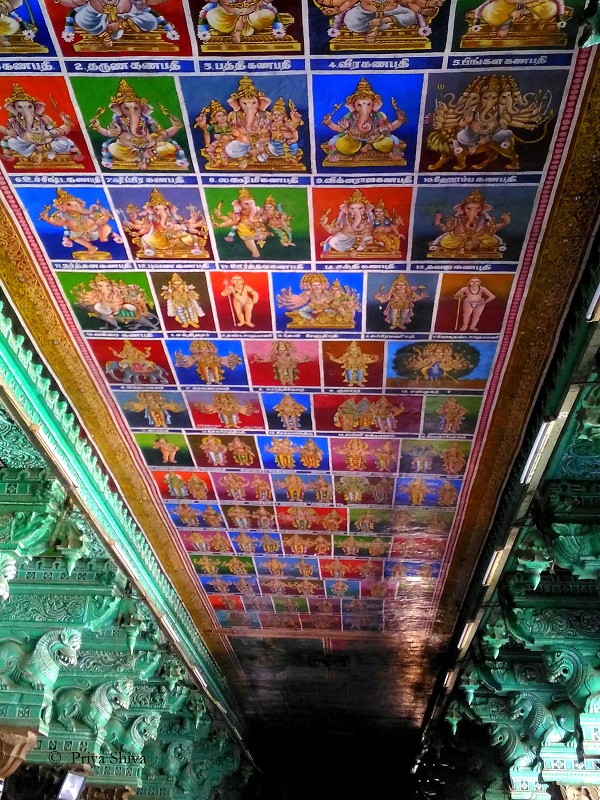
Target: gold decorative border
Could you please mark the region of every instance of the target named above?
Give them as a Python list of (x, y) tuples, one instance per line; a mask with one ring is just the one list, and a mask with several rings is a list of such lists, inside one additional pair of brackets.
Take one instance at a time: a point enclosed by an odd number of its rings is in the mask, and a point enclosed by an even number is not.
[(600, 214), (600, 53), (595, 53), (575, 130), (559, 179), (559, 183), (547, 221), (518, 326), (513, 338), (513, 346), (498, 395), (463, 519), (457, 544), (445, 581), (432, 634), (434, 641), (443, 642), (452, 634), (457, 614), (468, 586), (464, 577), (472, 574), (481, 548), (493, 522), (496, 506), (509, 470), (521, 446), (521, 440), (539, 387), (553, 353), (558, 335)]

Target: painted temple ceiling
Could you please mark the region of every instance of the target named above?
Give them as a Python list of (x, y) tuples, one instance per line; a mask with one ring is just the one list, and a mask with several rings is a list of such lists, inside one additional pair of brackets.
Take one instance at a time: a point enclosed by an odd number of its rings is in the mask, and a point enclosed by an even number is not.
[[(562, 161), (578, 133), (577, 113), (588, 83), (590, 52), (575, 50), (581, 1), (434, 0), (202, 1), (9, 0), (0, 10), (0, 152), (2, 277), (8, 293), (186, 604), (250, 719), (280, 725), (295, 721), (334, 725), (369, 714), (383, 726), (419, 725), (435, 675), (435, 653), (449, 634), (461, 587), (465, 589), (485, 519), (464, 530), (479, 509), (488, 514), (511, 452), (495, 463), (488, 496), (481, 486), (490, 464), (489, 436), (502, 437), (502, 420), (491, 421), (507, 367), (540, 376), (545, 360), (509, 362), (515, 330), (541, 267), (536, 252), (552, 214), (552, 194)], [(545, 348), (550, 347), (568, 290), (564, 284), (548, 308)], [(519, 414), (504, 421), (510, 446), (515, 447), (530, 397), (524, 399)]]

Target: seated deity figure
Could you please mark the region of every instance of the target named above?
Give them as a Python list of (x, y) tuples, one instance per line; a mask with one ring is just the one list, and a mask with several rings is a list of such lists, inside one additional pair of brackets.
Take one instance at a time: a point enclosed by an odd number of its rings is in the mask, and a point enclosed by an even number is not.
[(65, 42), (72, 43), (75, 52), (119, 51), (132, 52), (150, 50), (155, 53), (179, 52), (179, 46), (174, 43), (181, 38), (174, 26), (161, 14), (152, 8), (165, 2), (164, 0), (53, 0), (68, 9), (61, 37)]
[(443, 233), (430, 243), (428, 257), (440, 259), (457, 258), (476, 258), (501, 259), (506, 248), (505, 242), (496, 234), (511, 222), (510, 214), (506, 211), (497, 221), (488, 213), (493, 207), (486, 202), (480, 190), (473, 190), (468, 196), (454, 207), (455, 214), (444, 219), (441, 211), (435, 214), (433, 225)]
[(381, 109), (383, 102), (381, 96), (375, 93), (367, 80), (363, 76), (360, 80), (354, 93), (346, 98), (345, 106), (348, 110), (337, 122), (332, 118), (339, 106), (336, 106), (334, 112), (325, 116), (322, 123), (336, 133), (322, 148), (326, 154), (323, 165), (350, 166), (402, 166), (406, 164), (403, 154), (406, 144), (392, 133), (407, 122), (406, 114), (398, 107), (394, 98), (390, 101), (397, 117), (392, 122)]
[(123, 223), (123, 228), (132, 238), (133, 243), (138, 247), (137, 258), (193, 259), (208, 258), (209, 254), (205, 248), (208, 237), (208, 231), (203, 214), (193, 206), (188, 206), (188, 219), (179, 213), (177, 207), (154, 187), (147, 202), (139, 209), (131, 203), (126, 208), (129, 219)]
[(112, 112), (112, 118), (106, 127), (101, 125), (100, 118), (105, 112), (106, 108), (99, 108), (97, 113), (89, 122), (90, 127), (106, 138), (102, 148), (102, 166), (110, 169), (114, 168), (132, 170), (172, 170), (176, 171), (187, 169), (189, 164), (184, 152), (180, 146), (173, 138), (183, 126), (182, 122), (169, 112), (164, 106), (160, 106), (160, 110), (170, 121), (169, 127), (163, 129), (152, 116), (153, 109), (146, 99), (138, 96), (133, 89), (125, 80), (121, 79), (115, 96), (111, 97), (109, 108)]
[(461, 47), (467, 49), (546, 47), (564, 47), (568, 40), (564, 29), (573, 15), (573, 8), (565, 5), (564, 0), (485, 0), (476, 9), (467, 12), (466, 19), (468, 30), (461, 40)]
[(300, 281), (301, 294), (294, 294), (290, 288), (282, 290), (276, 297), (278, 307), (287, 309), (286, 314), (290, 319), (289, 328), (354, 328), (355, 315), (360, 309), (360, 299), (356, 291), (348, 287), (343, 287), (337, 279), (330, 285), (326, 275), (311, 272), (304, 275)]
[(4, 161), (14, 164), (17, 168), (30, 169), (34, 167), (51, 167), (55, 169), (82, 169), (83, 157), (78, 147), (68, 136), (75, 124), (69, 115), (56, 109), (62, 124), (57, 124), (45, 111), (45, 103), (30, 95), (18, 84), (14, 82), (11, 96), (5, 99), (4, 106), (9, 115), (6, 125), (0, 125), (0, 139), (1, 156)]
[(226, 103), (233, 109), (228, 114), (222, 105), (213, 99), (208, 107), (203, 108), (195, 121), (195, 126), (203, 132), (204, 144), (200, 154), (206, 159), (206, 169), (211, 170), (253, 169), (258, 170), (306, 169), (300, 162), (302, 153), (298, 145), (298, 127), (304, 123), (292, 100), (288, 101), (289, 115), (283, 97), (278, 98), (270, 109), (272, 101), (259, 90), (248, 76), (244, 76), (239, 82), (237, 90), (232, 93)]
[(402, 50), (424, 50), (432, 48), (429, 37), (432, 32), (430, 23), (438, 13), (445, 0), (314, 0), (318, 8), (326, 15), (332, 18), (328, 32), (331, 42), (331, 50), (383, 50), (392, 52)]
[(335, 219), (329, 220), (329, 208), (322, 216), (320, 220), (321, 227), (330, 234), (321, 244), (323, 258), (402, 258), (402, 242), (407, 237), (398, 229), (405, 224), (395, 210), (389, 213), (383, 200), (379, 200), (377, 204), (373, 204), (359, 189), (355, 189), (345, 202), (340, 205), (338, 215)]
[[(41, 54), (48, 53), (48, 48), (35, 41), (38, 29), (29, 5), (25, 0), (4, 0), (0, 6), (0, 54)], [(29, 20), (25, 19), (24, 9), (28, 12)], [(24, 5), (25, 9), (20, 8)]]
[(300, 51), (301, 45), (285, 29), (295, 21), (290, 14), (280, 14), (271, 0), (210, 0), (200, 10), (197, 29), (198, 38), (201, 43), (200, 47), (203, 52), (255, 52), (262, 49), (274, 51)]

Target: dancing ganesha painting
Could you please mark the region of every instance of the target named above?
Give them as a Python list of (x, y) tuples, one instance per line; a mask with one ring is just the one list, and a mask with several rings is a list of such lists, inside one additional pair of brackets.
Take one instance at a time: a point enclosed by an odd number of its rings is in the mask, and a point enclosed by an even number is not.
[[(51, 205), (46, 205), (39, 214), (39, 219), (45, 224), (62, 231), (61, 245), (73, 260), (96, 261), (113, 259), (115, 252), (124, 255), (123, 247), (114, 248), (114, 245), (122, 245), (122, 239), (111, 223), (113, 216), (110, 210), (102, 204), (102, 200), (98, 199), (88, 205), (86, 196), (90, 191), (81, 192), (81, 196), (75, 196), (59, 186), (52, 201), (53, 211)], [(53, 237), (45, 236), (48, 252), (55, 257), (65, 256), (56, 251), (57, 247)], [(98, 245), (112, 243), (111, 250), (103, 250)], [(80, 249), (74, 249), (74, 245), (78, 245)], [(35, 190), (39, 196), (40, 190)]]

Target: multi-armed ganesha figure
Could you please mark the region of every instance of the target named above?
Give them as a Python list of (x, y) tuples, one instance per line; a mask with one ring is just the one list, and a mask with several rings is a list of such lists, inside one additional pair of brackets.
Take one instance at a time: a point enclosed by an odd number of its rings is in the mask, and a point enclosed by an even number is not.
[(138, 247), (137, 258), (195, 259), (206, 258), (210, 255), (204, 247), (208, 238), (208, 230), (203, 214), (194, 206), (187, 206), (188, 218), (179, 213), (177, 207), (157, 189), (153, 188), (148, 200), (140, 209), (131, 203), (127, 207), (128, 220), (124, 221), (123, 228), (132, 238), (133, 243)]
[(66, 17), (62, 37), (65, 42), (75, 42), (74, 49), (78, 52), (114, 50), (136, 51), (150, 49), (154, 52), (177, 52), (179, 48), (174, 44), (180, 37), (174, 26), (151, 7), (161, 5), (166, 0), (53, 0), (69, 10)]
[[(516, 80), (512, 75), (491, 75), (479, 76), (472, 80), (457, 97), (450, 93), (442, 94), (436, 101), (435, 108), (426, 119), (433, 127), (427, 138), (427, 149), (440, 156), (435, 163), (428, 165), (429, 170), (442, 169), (446, 164), (454, 162), (453, 169), (457, 171), (485, 169), (500, 156), (506, 159), (505, 170), (517, 170), (521, 167), (516, 149), (517, 142), (524, 146), (537, 144), (545, 139), (548, 133), (548, 123), (553, 119), (552, 94), (549, 90), (522, 93)], [(519, 138), (517, 131), (534, 131), (535, 139)], [(480, 154), (484, 155), (485, 159), (472, 164), (471, 157)], [(439, 88), (442, 93), (445, 86), (440, 84)]]
[(333, 116), (341, 106), (335, 105), (333, 113), (324, 116), (322, 123), (337, 134), (321, 147), (326, 154), (324, 165), (348, 166), (402, 166), (406, 164), (403, 154), (406, 145), (393, 133), (408, 121), (403, 110), (399, 108), (394, 98), (390, 100), (397, 119), (391, 121), (381, 109), (383, 105), (382, 97), (374, 92), (368, 81), (363, 76), (360, 80), (354, 93), (346, 98), (345, 107), (349, 110), (335, 122)]
[(204, 148), (200, 151), (206, 160), (206, 168), (210, 170), (228, 169), (283, 170), (291, 169), (296, 171), (306, 169), (301, 163), (302, 153), (298, 143), (299, 137), (298, 128), (303, 125), (303, 120), (293, 101), (289, 99), (287, 108), (283, 97), (278, 98), (270, 109), (272, 100), (256, 87), (249, 77), (245, 76), (240, 80), (237, 90), (231, 94), (227, 101), (232, 110), (228, 113), (218, 100), (212, 99), (209, 106), (203, 109), (196, 119), (195, 126), (202, 131), (204, 138)]
[(57, 169), (82, 169), (83, 157), (78, 147), (68, 136), (74, 125), (70, 116), (60, 110), (51, 96), (55, 110), (61, 119), (61, 124), (57, 124), (45, 111), (45, 103), (27, 93), (19, 84), (15, 83), (10, 97), (5, 99), (4, 106), (9, 115), (6, 125), (0, 125), (0, 135), (1, 158), (10, 163), (14, 163), (17, 168), (50, 167)]
[(431, 49), (431, 44), (428, 38), (432, 31), (429, 23), (437, 14), (444, 0), (315, 0), (316, 4), (323, 13), (333, 18), (328, 31), (332, 50), (349, 49), (396, 50), (416, 50)]
[(96, 242), (105, 243), (112, 239), (115, 243), (120, 244), (123, 240), (112, 228), (110, 222), (113, 218), (111, 212), (103, 207), (99, 201), (88, 206), (83, 199), (76, 197), (59, 187), (56, 191), (56, 197), (53, 204), (55, 210), (51, 213), (51, 206), (46, 206), (40, 213), (40, 219), (50, 225), (63, 228), (62, 245), (66, 248), (73, 248), (73, 244), (79, 245), (83, 250), (74, 250), (72, 254), (73, 258), (79, 260), (105, 260), (111, 258), (111, 254), (107, 251), (100, 250)]
[(355, 189), (345, 202), (340, 205), (337, 217), (329, 219), (331, 209), (327, 209), (320, 219), (320, 226), (330, 235), (321, 243), (323, 258), (402, 258), (402, 242), (406, 237), (399, 229), (405, 224), (394, 209), (390, 213), (382, 199), (376, 204), (371, 203), (359, 189)]
[(286, 28), (295, 21), (289, 14), (280, 14), (271, 0), (210, 0), (202, 8), (199, 15), (197, 33), (203, 52), (231, 52), (254, 51), (262, 49), (274, 51), (300, 51), (300, 44), (287, 33)]
[(183, 170), (188, 168), (189, 163), (182, 148), (173, 138), (183, 127), (183, 123), (161, 105), (160, 110), (170, 123), (169, 128), (162, 128), (152, 116), (153, 109), (146, 99), (138, 96), (133, 88), (122, 78), (119, 83), (117, 94), (111, 98), (109, 108), (112, 112), (112, 119), (106, 127), (101, 126), (100, 118), (105, 112), (106, 108), (99, 108), (96, 115), (89, 122), (90, 127), (108, 139), (102, 146), (102, 167), (135, 170)]

